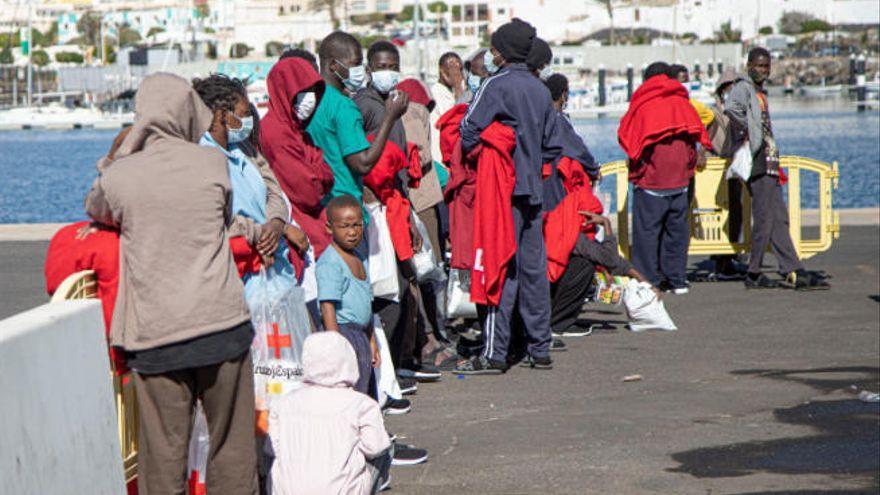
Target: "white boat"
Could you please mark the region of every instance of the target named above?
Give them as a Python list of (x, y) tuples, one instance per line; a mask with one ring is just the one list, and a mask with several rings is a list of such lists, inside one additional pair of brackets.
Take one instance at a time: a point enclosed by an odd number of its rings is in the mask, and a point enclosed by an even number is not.
[(68, 129), (88, 127), (93, 128), (119, 128), (132, 123), (134, 119), (134, 113), (130, 112), (120, 113), (106, 113), (96, 109), (86, 108), (69, 108), (59, 104), (51, 104), (46, 106), (22, 107), (0, 111), (0, 130), (13, 130), (33, 128), (62, 129)]

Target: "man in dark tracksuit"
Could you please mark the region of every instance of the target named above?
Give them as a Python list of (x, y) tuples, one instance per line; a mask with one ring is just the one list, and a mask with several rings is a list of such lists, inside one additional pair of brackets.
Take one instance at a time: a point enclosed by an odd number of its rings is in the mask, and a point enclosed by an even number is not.
[(549, 93), (540, 81), (532, 75), (525, 62), (535, 36), (535, 28), (519, 19), (515, 19), (494, 31), (485, 65), (495, 74), (482, 84), (461, 124), (461, 139), (463, 151), (467, 154), (479, 144), (481, 132), (496, 120), (513, 128), (516, 133), (516, 146), (513, 153), (516, 179), (512, 201), (512, 210), (517, 246), (515, 255), (508, 268), (499, 306), (488, 308), (483, 328), (484, 353), (457, 365), (455, 372), (465, 374), (486, 374), (501, 373), (507, 369), (508, 348), (513, 331), (526, 331), (528, 340), (528, 364), (534, 367), (552, 367), (552, 361), (548, 354), (551, 341), (550, 316), (550, 288), (546, 273), (547, 269), (546, 251), (542, 231), (542, 164), (554, 160), (561, 150), (554, 144), (557, 118)]
[[(596, 180), (599, 176), (599, 167), (582, 138), (575, 130), (564, 110), (568, 98), (569, 88), (567, 78), (561, 74), (553, 74), (544, 83), (550, 92), (554, 108), (558, 115), (557, 139), (562, 149), (561, 155), (551, 163), (550, 175), (543, 182), (543, 212), (549, 212), (555, 209), (566, 196), (566, 191), (557, 167), (562, 157), (568, 157), (580, 163), (591, 180)], [(554, 336), (586, 336), (590, 331), (579, 330), (574, 325), (590, 289), (596, 266), (588, 259), (574, 251), (562, 276), (555, 282), (551, 284), (551, 326)]]

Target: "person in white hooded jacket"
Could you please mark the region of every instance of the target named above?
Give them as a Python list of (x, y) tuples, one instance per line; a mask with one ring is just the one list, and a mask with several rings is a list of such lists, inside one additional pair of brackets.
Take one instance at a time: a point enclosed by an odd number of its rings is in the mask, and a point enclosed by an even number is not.
[(377, 492), (386, 479), (391, 460), (389, 453), (391, 445), (379, 406), (374, 400), (353, 388), (358, 376), (358, 367), (354, 349), (339, 332), (327, 331), (312, 334), (305, 340), (302, 357), (304, 372), (302, 388), (278, 400), (272, 407), (269, 417), (269, 434), (271, 453), (275, 458), (271, 471), (271, 493), (277, 495), (332, 495), (336, 494), (365, 495)]

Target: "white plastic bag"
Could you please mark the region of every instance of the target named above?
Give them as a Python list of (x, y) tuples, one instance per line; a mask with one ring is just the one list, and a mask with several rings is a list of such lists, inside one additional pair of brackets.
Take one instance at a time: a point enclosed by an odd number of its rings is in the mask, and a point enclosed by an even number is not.
[(202, 408), (201, 401), (197, 401), (194, 412), (194, 419), (192, 431), (189, 444), (189, 451), (187, 464), (189, 495), (204, 495), (207, 493), (206, 488), (206, 472), (210, 446), (208, 426), (204, 412)]
[(272, 275), (273, 271), (261, 269), (258, 280), (249, 280), (246, 289), (246, 298), (250, 311), (255, 333), (252, 349), (256, 405), (257, 410), (268, 410), (273, 398), (287, 393), (300, 387), (303, 373), (301, 356), (304, 340), (311, 332), (311, 322), (305, 302), (303, 289), (279, 277)]
[(370, 214), (370, 221), (366, 232), (369, 247), (368, 268), (374, 298), (388, 299), (394, 301), (399, 301), (399, 287), (397, 275), (396, 253), (393, 246), (388, 226), (385, 207), (378, 203), (364, 205)]
[(735, 153), (726, 172), (725, 179), (738, 178), (744, 181), (748, 181), (751, 175), (752, 167), (752, 156), (750, 146), (748, 141), (745, 141)]
[(381, 363), (379, 368), (375, 370), (378, 396), (376, 401), (382, 406), (389, 397), (398, 400), (402, 398), (402, 394), (396, 378), (396, 374), (385, 333), (382, 326), (381, 321), (377, 315), (373, 315), (373, 330), (381, 358)]
[(462, 318), (477, 318), (477, 314), (476, 305), (470, 299), (470, 271), (452, 269), (450, 271), (447, 289), (447, 313), (446, 317), (449, 319)]
[(662, 301), (658, 299), (650, 284), (645, 282), (639, 282), (634, 279), (630, 279), (623, 294), (623, 300), (629, 320), (630, 331), (639, 332), (651, 329), (670, 331), (678, 330), (669, 316)]
[(414, 254), (413, 261), (416, 271), (417, 280), (421, 283), (431, 280), (442, 281), (445, 275), (441, 266), (437, 261), (430, 239), (429, 234), (426, 227), (417, 215), (411, 215), (411, 221), (413, 221), (422, 239), (421, 249)]

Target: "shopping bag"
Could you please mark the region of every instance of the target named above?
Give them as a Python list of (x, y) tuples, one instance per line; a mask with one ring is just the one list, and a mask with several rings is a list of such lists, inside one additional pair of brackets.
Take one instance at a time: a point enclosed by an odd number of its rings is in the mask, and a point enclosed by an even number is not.
[(380, 367), (374, 370), (376, 375), (377, 393), (377, 402), (382, 406), (389, 398), (398, 400), (402, 398), (402, 394), (397, 381), (395, 369), (392, 360), (389, 347), (381, 321), (377, 315), (373, 315), (373, 330), (376, 342), (380, 352), (381, 360)]
[(388, 299), (394, 301), (399, 301), (399, 287), (397, 273), (396, 254), (392, 243), (386, 215), (386, 208), (378, 203), (364, 205), (370, 214), (370, 222), (366, 231), (369, 250), (368, 263), (369, 274), (374, 298)]
[(477, 318), (477, 314), (476, 305), (470, 299), (470, 272), (466, 270), (451, 269), (447, 286), (447, 313), (446, 317), (449, 319), (462, 318)]
[(206, 419), (200, 400), (198, 400), (194, 409), (194, 416), (192, 432), (190, 438), (187, 463), (188, 481), (188, 491), (189, 495), (206, 495), (206, 471), (210, 446), (208, 425)]
[(311, 322), (305, 302), (303, 289), (280, 277), (272, 276), (273, 269), (261, 269), (256, 280), (248, 280), (245, 293), (255, 333), (252, 349), (256, 406), (259, 411), (269, 410), (272, 399), (296, 389), (300, 387), (303, 373), (301, 354), (304, 340), (311, 332)]
[(726, 172), (725, 178), (728, 179), (735, 178), (739, 178), (744, 181), (748, 181), (751, 175), (752, 167), (752, 156), (748, 140), (747, 142), (746, 140), (735, 153)]
[(639, 332), (652, 329), (671, 331), (678, 330), (669, 316), (662, 301), (658, 299), (650, 284), (646, 282), (639, 282), (634, 279), (630, 279), (623, 294), (623, 300), (629, 320), (629, 330)]
[(421, 247), (418, 251), (414, 253), (413, 260), (416, 272), (418, 282), (423, 283), (432, 280), (442, 280), (445, 275), (441, 266), (437, 263), (436, 259), (426, 226), (423, 223), (417, 215), (412, 215), (411, 220), (415, 225), (422, 239)]

